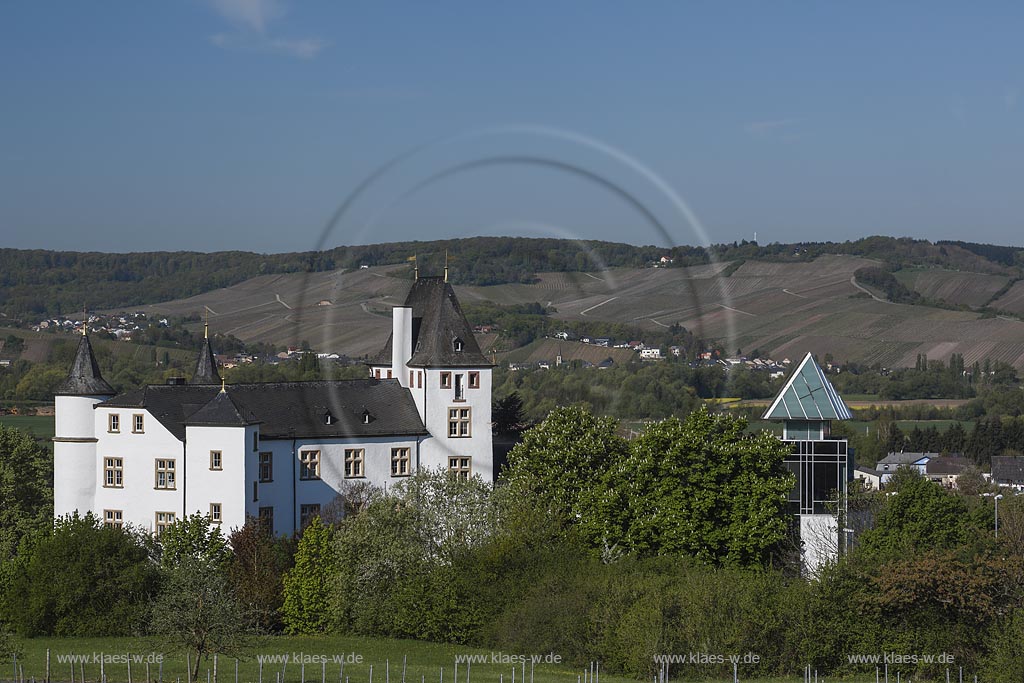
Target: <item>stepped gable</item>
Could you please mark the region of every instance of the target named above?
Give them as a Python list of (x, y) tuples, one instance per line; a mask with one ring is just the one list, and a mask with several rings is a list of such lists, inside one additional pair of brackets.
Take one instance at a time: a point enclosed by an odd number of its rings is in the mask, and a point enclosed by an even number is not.
[(226, 387), (227, 398), (217, 400), (222, 388), (205, 385), (151, 385), (113, 398), (100, 405), (111, 408), (144, 408), (179, 440), (184, 441), (187, 425), (262, 424), (260, 432), (266, 438), (339, 438), (428, 435), (411, 395), (397, 380), (329, 380), (306, 382), (278, 382), (230, 385)]
[[(412, 356), (408, 363), (409, 367), (492, 367), (492, 363), (482, 354), (469, 324), (464, 315), (451, 285), (441, 277), (422, 277), (416, 279), (403, 305), (413, 309)], [(371, 365), (391, 365), (393, 337), (389, 336), (382, 351), (369, 361)]]
[(812, 354), (808, 352), (761, 419), (768, 420), (852, 420), (852, 414), (814, 359)]
[(59, 396), (113, 396), (116, 392), (102, 377), (89, 340), (88, 336), (83, 334), (72, 365), (67, 378), (56, 388), (55, 394)]

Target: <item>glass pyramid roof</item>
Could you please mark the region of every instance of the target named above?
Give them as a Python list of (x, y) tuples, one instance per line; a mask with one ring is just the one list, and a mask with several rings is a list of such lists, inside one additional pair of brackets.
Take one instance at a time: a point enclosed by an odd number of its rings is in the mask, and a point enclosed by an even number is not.
[(845, 420), (852, 419), (852, 414), (827, 378), (824, 372), (809, 353), (808, 353), (765, 413), (762, 419), (773, 420)]

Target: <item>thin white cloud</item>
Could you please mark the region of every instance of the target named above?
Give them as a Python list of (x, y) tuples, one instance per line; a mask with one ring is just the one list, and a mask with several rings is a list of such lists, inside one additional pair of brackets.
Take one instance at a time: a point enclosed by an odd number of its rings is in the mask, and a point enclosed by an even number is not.
[(212, 6), (227, 20), (238, 28), (245, 29), (261, 33), (265, 32), (270, 21), (285, 14), (285, 7), (277, 0), (211, 0)]
[(330, 43), (316, 37), (296, 38), (284, 38), (272, 35), (270, 29), (273, 22), (287, 13), (287, 8), (281, 0), (209, 0), (211, 5), (236, 31), (229, 33), (217, 33), (209, 37), (210, 43), (222, 49), (275, 53), (303, 59), (312, 59)]

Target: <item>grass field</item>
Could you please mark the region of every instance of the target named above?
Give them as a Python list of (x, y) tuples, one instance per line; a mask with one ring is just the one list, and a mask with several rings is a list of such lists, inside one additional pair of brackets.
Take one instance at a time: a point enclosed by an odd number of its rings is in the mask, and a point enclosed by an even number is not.
[(45, 440), (51, 439), (54, 435), (54, 416), (32, 416), (10, 415), (2, 415), (0, 418), (0, 424), (32, 433), (37, 438)]
[[(546, 657), (554, 653), (514, 653), (416, 641), (334, 636), (316, 637), (273, 636), (262, 639), (242, 655), (238, 662), (238, 682), (257, 683), (261, 680), (258, 657), (274, 658), (273, 663), (265, 660), (262, 669), (263, 682), (318, 683), (322, 680), (331, 682), (368, 683), (372, 680), (417, 683), (428, 681), (439, 683), (443, 680), (454, 682), (456, 656), (481, 655), (488, 661), (475, 660), (468, 666), (463, 662), (458, 665), (458, 681), (465, 683), (512, 683), (514, 667), (516, 679), (544, 683), (575, 683), (583, 673), (583, 666), (539, 662), (533, 668), (528, 660), (523, 664), (519, 657)], [(47, 649), (51, 659), (51, 681), (65, 683), (71, 680), (71, 666), (66, 657), (88, 657), (88, 663), (75, 663), (74, 679), (88, 683), (100, 681), (100, 665), (93, 657), (108, 658), (102, 669), (107, 683), (129, 683), (127, 658), (133, 658), (131, 681), (141, 683), (147, 680), (146, 660), (150, 658), (149, 680), (155, 683), (162, 673), (162, 680), (174, 683), (186, 680), (186, 659), (182, 653), (165, 653), (161, 641), (147, 638), (35, 638), (21, 641), (18, 663), (26, 680), (42, 681), (45, 675)], [(235, 683), (235, 659), (218, 657), (218, 678), (219, 683)], [(796, 683), (800, 676), (787, 678), (740, 678), (753, 683)], [(202, 662), (198, 681), (213, 680), (211, 662)], [(13, 672), (13, 660), (0, 663), (0, 680), (9, 679)], [(626, 683), (633, 680), (600, 672), (600, 680), (609, 683)], [(691, 680), (680, 672), (671, 677), (674, 682)], [(157, 657), (163, 659), (162, 667), (156, 663)], [(281, 657), (291, 660), (282, 664)], [(303, 669), (301, 659), (308, 661)]]

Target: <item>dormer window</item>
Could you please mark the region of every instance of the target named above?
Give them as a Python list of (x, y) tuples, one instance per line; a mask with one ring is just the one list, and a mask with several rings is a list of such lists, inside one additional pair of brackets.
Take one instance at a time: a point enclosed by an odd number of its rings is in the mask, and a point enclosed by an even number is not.
[(324, 425), (332, 425), (334, 421), (333, 416), (330, 411), (326, 411), (324, 415)]
[(369, 424), (374, 419), (372, 415), (369, 411), (364, 409), (362, 416), (362, 420), (363, 424)]
[(453, 350), (456, 352), (462, 352), (464, 349), (464, 341), (460, 338), (456, 337), (453, 341)]

